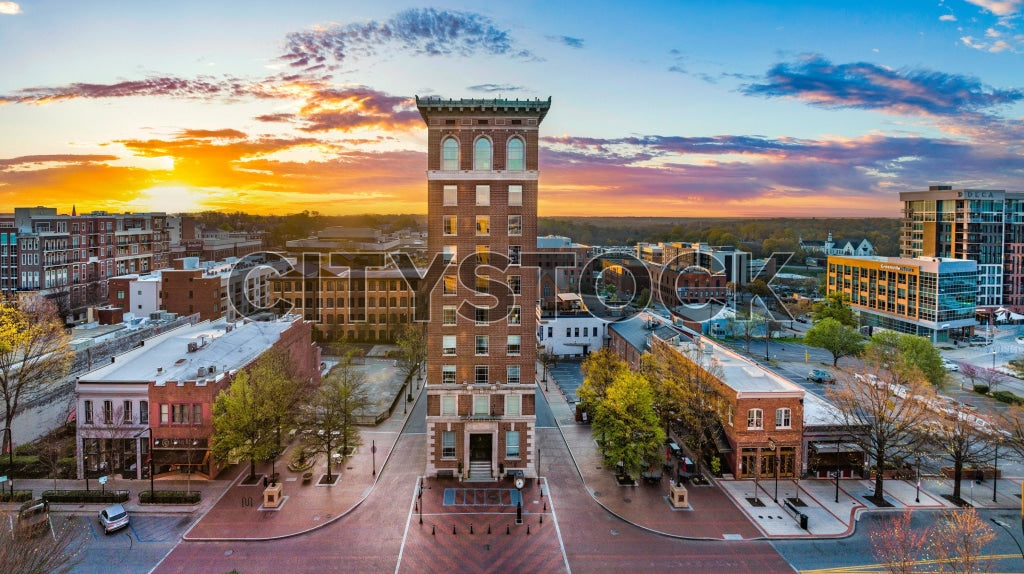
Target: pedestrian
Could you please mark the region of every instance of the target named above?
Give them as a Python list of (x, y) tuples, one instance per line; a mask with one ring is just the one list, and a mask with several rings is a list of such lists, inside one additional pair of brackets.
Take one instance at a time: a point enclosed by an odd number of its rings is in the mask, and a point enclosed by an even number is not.
[(263, 478), (263, 484), (265, 488), (268, 486), (268, 479), (266, 475), (264, 475)]

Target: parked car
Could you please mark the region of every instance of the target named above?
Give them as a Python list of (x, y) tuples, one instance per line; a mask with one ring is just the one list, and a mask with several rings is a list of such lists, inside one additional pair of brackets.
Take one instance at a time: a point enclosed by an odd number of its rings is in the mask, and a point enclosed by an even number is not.
[(960, 367), (958, 363), (944, 358), (943, 362), (943, 366), (946, 370), (951, 371), (959, 371)]
[(991, 343), (987, 337), (975, 335), (970, 337), (968, 341), (971, 346), (976, 346), (980, 345), (982, 346), (987, 345)]
[(1024, 345), (1024, 335), (1022, 335), (1016, 337), (1016, 343)]
[(869, 373), (858, 373), (854, 375), (857, 380), (871, 384), (872, 386), (879, 387), (883, 385), (887, 385), (877, 376), (873, 374)]
[(806, 378), (809, 381), (825, 384), (830, 384), (835, 383), (834, 377), (827, 371), (819, 369), (813, 369), (808, 373)]
[(128, 513), (121, 504), (114, 504), (100, 511), (99, 516), (99, 521), (104, 530), (105, 535), (124, 527), (129, 526), (130, 520)]

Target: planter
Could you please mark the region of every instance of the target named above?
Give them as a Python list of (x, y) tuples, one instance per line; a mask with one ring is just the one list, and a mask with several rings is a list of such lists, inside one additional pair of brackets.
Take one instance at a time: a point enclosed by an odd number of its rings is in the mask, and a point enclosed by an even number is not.
[(307, 472), (302, 475), (302, 478), (303, 484), (307, 484), (311, 482), (313, 477), (313, 473), (311, 472)]
[[(975, 468), (965, 467), (962, 470), (961, 478), (968, 480), (978, 480), (980, 476), (987, 480), (994, 478), (1002, 478), (1002, 469), (994, 469), (990, 467)], [(954, 478), (955, 471), (953, 467), (941, 467), (942, 475), (950, 479)]]

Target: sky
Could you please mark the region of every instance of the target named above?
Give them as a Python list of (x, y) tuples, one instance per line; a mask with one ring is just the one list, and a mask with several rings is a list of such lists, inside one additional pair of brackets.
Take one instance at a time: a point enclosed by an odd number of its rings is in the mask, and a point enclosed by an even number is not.
[(899, 192), (927, 189), (929, 185), (1024, 191), (1024, 0), (682, 2), (631, 1), (403, 2), (129, 1), (0, 0), (0, 213), (21, 206), (48, 205), (62, 211), (241, 211), (266, 214), (426, 213), (426, 128), (415, 107), (414, 97), (553, 99), (541, 128), (539, 214), (543, 216), (804, 217), (899, 217)]

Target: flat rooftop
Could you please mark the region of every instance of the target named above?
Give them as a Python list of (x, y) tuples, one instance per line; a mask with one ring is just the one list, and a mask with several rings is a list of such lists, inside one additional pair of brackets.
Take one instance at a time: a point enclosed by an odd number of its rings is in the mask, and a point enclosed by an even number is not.
[[(230, 323), (223, 319), (184, 326), (144, 341), (144, 345), (114, 358), (113, 363), (91, 371), (78, 379), (80, 383), (134, 382), (163, 384), (169, 382), (198, 380), (199, 367), (214, 368), (214, 372), (207, 374), (206, 378), (219, 379), (225, 372), (242, 368), (257, 358), (279, 340), (280, 336), (299, 317), (286, 317), (272, 322), (259, 321)], [(196, 350), (190, 351), (190, 343), (194, 343)]]

